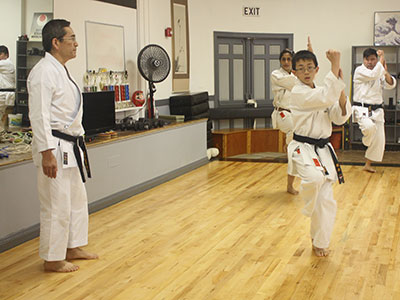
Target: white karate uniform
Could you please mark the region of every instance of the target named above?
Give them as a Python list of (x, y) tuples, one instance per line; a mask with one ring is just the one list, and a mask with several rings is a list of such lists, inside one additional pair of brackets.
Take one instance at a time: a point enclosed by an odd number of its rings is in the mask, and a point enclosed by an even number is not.
[[(3, 89), (15, 88), (15, 68), (11, 60), (9, 58), (0, 60), (0, 88)], [(15, 101), (15, 92), (0, 92), (0, 132), (2, 129), (2, 122), (5, 111), (7, 106), (13, 106)]]
[(271, 88), (274, 95), (274, 99), (273, 104), (275, 108), (271, 116), (272, 124), (273, 128), (277, 128), (286, 134), (286, 144), (289, 144), (293, 137), (293, 125), (291, 113), (289, 108), (290, 94), (292, 89), (295, 84), (296, 77), (292, 74), (290, 74), (282, 68), (275, 70), (271, 73)]
[[(301, 179), (300, 194), (304, 201), (305, 205), (302, 211), (305, 215), (311, 217), (311, 236), (316, 247), (323, 248), (328, 248), (336, 214), (336, 202), (333, 197), (332, 184), (337, 178), (335, 166), (327, 145), (323, 148), (318, 148), (318, 156), (316, 153), (313, 145), (292, 140), (288, 147), (288, 154), (289, 166), (293, 165), (295, 172)], [(339, 125), (344, 123), (351, 114), (351, 106), (348, 100), (346, 106), (346, 115), (342, 117), (342, 112), (340, 108), (338, 100), (341, 92), (345, 86), (343, 80), (339, 79), (330, 71), (325, 78), (324, 86), (312, 88), (297, 80), (291, 94), (290, 105), (294, 127), (295, 134), (312, 138), (317, 139), (330, 137), (332, 130), (332, 122)], [(325, 174), (323, 166), (328, 170), (328, 175)]]
[[(54, 57), (50, 53), (46, 53), (45, 57), (40, 60), (31, 71), (28, 78), (29, 104), (29, 116), (33, 132), (32, 152), (34, 162), (38, 169), (38, 188), (40, 203), (40, 246), (39, 253), (40, 257), (47, 261), (65, 260), (67, 248), (73, 248), (86, 245), (88, 241), (88, 213), (86, 189), (82, 181), (73, 151), (73, 146), (70, 142), (54, 137), (51, 131), (55, 129), (70, 135), (78, 136), (85, 134), (81, 123), (82, 117), (82, 102), (80, 90), (68, 77), (66, 68)], [(55, 179), (51, 179), (44, 174), (42, 168), (42, 156), (40, 152), (51, 149), (57, 161), (58, 172)]]
[[(383, 104), (383, 99), (382, 95), (383, 89), (393, 89), (396, 85), (396, 80), (392, 75), (393, 81), (393, 85), (388, 84), (385, 79), (385, 70), (382, 64), (378, 62), (375, 67), (371, 70), (363, 65), (356, 68), (353, 79), (354, 85), (354, 102), (377, 105)], [(384, 109), (380, 108), (372, 111), (372, 115), (362, 114), (362, 108), (359, 106), (353, 106), (354, 114), (354, 119), (359, 125), (363, 136), (362, 141), (364, 145), (368, 147), (365, 154), (366, 158), (372, 161), (382, 161), (385, 147)]]

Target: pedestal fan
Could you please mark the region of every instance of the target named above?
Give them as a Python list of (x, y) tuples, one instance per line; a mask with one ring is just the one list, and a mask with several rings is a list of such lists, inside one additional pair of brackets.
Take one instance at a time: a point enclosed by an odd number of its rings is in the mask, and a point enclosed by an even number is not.
[(149, 83), (149, 92), (148, 105), (149, 119), (154, 118), (154, 94), (156, 90), (154, 83), (161, 82), (166, 79), (170, 71), (170, 59), (167, 53), (163, 48), (158, 45), (154, 44), (149, 44), (142, 49), (139, 53), (137, 61), (138, 67), (140, 73)]

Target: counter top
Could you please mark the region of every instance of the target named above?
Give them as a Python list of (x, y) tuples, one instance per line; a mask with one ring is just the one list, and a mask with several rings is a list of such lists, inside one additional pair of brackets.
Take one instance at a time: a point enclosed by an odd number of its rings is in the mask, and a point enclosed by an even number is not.
[[(173, 129), (179, 127), (186, 126), (197, 123), (206, 121), (206, 119), (201, 119), (199, 120), (194, 120), (186, 122), (178, 123), (172, 123), (160, 128), (156, 128), (148, 130), (138, 131), (117, 131), (118, 136), (111, 138), (97, 138), (90, 142), (87, 142), (86, 144), (88, 148), (95, 147), (109, 143), (119, 142), (124, 140), (136, 138), (146, 135), (153, 134), (157, 132)], [(0, 168), (8, 167), (14, 164), (20, 163), (32, 160), (32, 156), (31, 151), (30, 153), (20, 154), (11, 154), (8, 158), (4, 158), (0, 159)]]

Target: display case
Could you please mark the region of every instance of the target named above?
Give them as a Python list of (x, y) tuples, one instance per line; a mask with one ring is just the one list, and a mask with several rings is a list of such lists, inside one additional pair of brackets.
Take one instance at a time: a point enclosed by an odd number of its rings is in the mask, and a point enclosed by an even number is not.
[(45, 52), (43, 49), (42, 42), (38, 41), (18, 40), (16, 47), (17, 51), (16, 70), (16, 89), (15, 112), (18, 113), (23, 113), (22, 126), (29, 126), (28, 107), (28, 102), (27, 79), (30, 71), (37, 62), (44, 56)]
[[(363, 53), (366, 48), (383, 49), (389, 73), (397, 79), (397, 86), (391, 90), (384, 90), (383, 93), (385, 116), (385, 124), (386, 146), (387, 150), (400, 150), (400, 87), (398, 82), (400, 77), (400, 46), (352, 46), (352, 78), (353, 78), (355, 69), (363, 63)], [(358, 124), (350, 120), (349, 128), (350, 132), (350, 147), (353, 149), (359, 149), (363, 147), (362, 142), (362, 135), (360, 130)], [(353, 94), (354, 90), (352, 87), (351, 92), (351, 100), (353, 103)]]

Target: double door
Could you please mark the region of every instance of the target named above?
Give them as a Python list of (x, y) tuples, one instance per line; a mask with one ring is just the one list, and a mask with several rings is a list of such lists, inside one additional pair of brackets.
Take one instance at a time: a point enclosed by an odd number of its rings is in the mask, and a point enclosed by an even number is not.
[(215, 102), (216, 107), (245, 107), (247, 100), (252, 99), (256, 100), (258, 106), (267, 106), (272, 105), (273, 96), (270, 84), (270, 75), (272, 71), (280, 67), (279, 56), (280, 52), (286, 48), (292, 48), (293, 42), (293, 34), (257, 34), (235, 33), (216, 32), (214, 35), (215, 79)]

